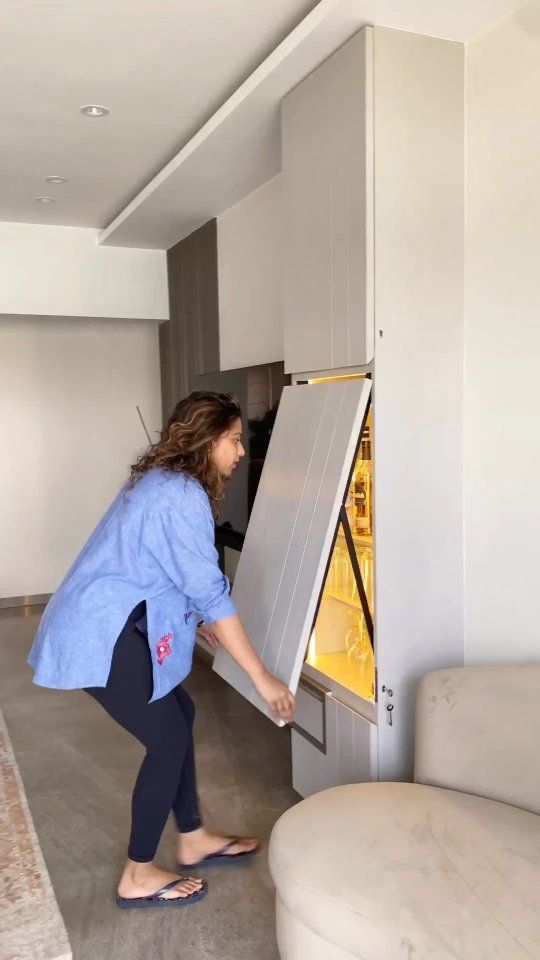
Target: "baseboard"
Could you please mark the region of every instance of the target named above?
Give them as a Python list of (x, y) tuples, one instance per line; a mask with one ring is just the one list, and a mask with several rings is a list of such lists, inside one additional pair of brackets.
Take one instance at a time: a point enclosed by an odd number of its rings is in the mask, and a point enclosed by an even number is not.
[(0, 609), (26, 607), (42, 605), (46, 605), (53, 594), (43, 594), (41, 595), (37, 595), (29, 596), (0, 598)]

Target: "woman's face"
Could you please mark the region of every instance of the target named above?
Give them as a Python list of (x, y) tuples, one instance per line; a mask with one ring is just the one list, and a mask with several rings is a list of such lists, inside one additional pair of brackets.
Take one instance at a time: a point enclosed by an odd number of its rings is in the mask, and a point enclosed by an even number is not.
[(212, 457), (213, 461), (222, 477), (229, 478), (234, 471), (240, 459), (245, 456), (245, 452), (242, 442), (242, 422), (239, 418), (233, 421), (229, 430), (222, 435), (219, 440), (214, 443)]

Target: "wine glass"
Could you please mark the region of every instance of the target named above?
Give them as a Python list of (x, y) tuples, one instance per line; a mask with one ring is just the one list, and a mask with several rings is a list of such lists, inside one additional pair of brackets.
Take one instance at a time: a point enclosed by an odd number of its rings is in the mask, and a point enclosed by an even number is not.
[(350, 661), (359, 639), (358, 626), (358, 619), (354, 611), (349, 609), (347, 613), (348, 621), (348, 626), (345, 643), (347, 655), (349, 660)]
[(369, 654), (367, 644), (369, 644), (369, 639), (367, 636), (367, 631), (365, 621), (363, 616), (357, 614), (356, 619), (355, 642), (350, 647), (348, 654), (350, 660), (355, 659), (360, 665), (360, 669), (363, 670)]

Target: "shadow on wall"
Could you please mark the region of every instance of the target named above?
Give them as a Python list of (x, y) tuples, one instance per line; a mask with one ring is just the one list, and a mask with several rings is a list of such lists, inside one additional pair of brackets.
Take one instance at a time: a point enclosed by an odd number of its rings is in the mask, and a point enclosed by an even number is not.
[(532, 2), (519, 9), (513, 16), (513, 21), (520, 30), (536, 42), (540, 35), (540, 0), (532, 0)]

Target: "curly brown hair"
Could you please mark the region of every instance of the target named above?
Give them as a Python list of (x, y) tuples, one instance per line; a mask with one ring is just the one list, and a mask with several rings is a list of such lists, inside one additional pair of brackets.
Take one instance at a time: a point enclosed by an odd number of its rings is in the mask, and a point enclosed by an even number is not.
[(143, 475), (153, 468), (160, 468), (175, 473), (183, 473), (199, 481), (208, 494), (214, 514), (224, 494), (225, 480), (220, 474), (213, 461), (212, 454), (213, 443), (229, 430), (235, 420), (241, 417), (241, 410), (238, 398), (234, 394), (198, 391), (192, 393), (176, 405), (158, 441), (150, 446), (130, 468), (129, 488), (132, 488)]

